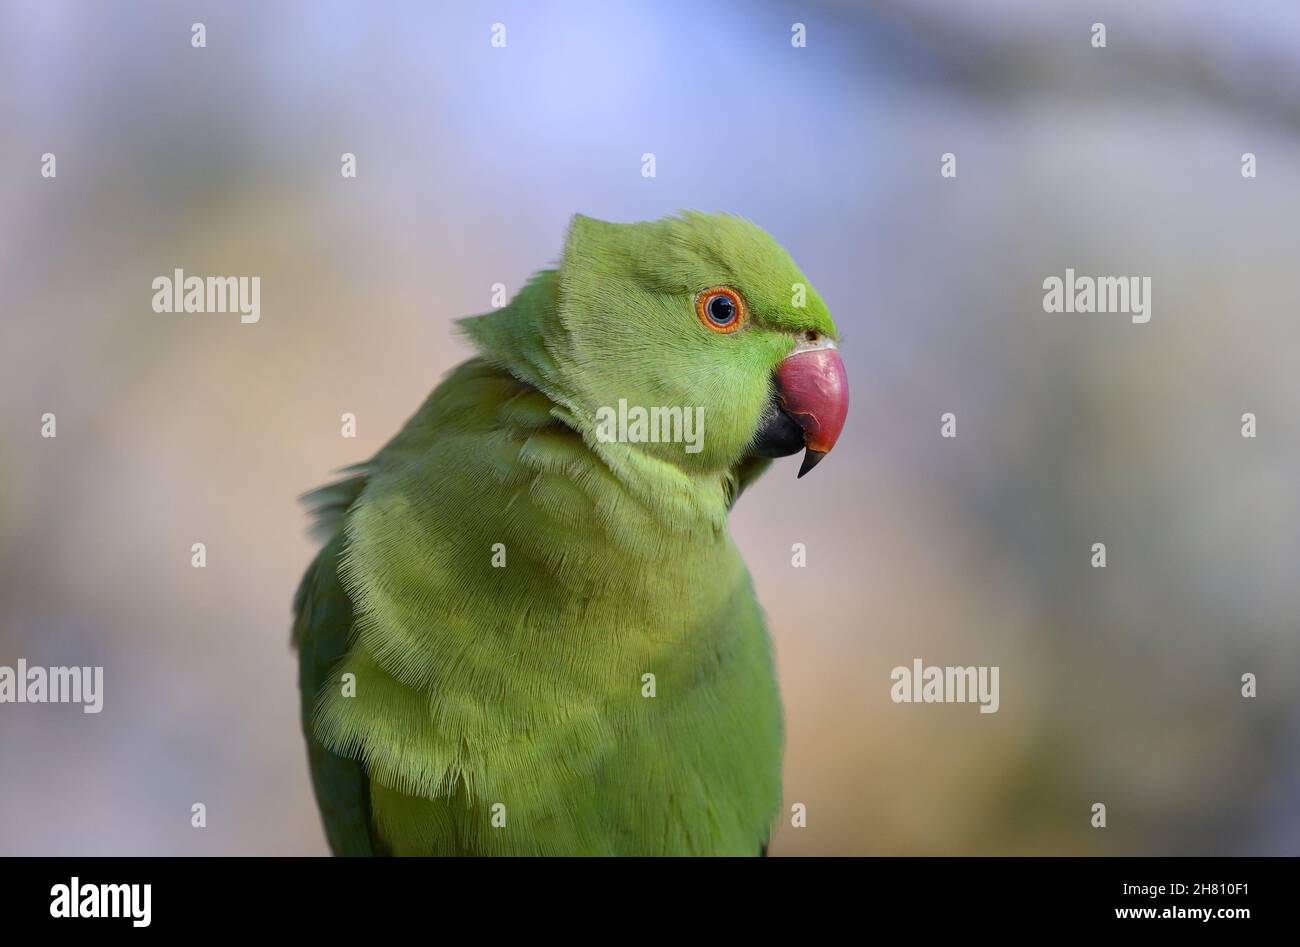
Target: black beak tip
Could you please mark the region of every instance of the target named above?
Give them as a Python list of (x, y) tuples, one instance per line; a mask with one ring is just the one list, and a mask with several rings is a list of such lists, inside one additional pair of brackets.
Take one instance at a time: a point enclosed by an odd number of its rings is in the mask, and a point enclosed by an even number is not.
[(801, 467), (797, 476), (797, 479), (802, 477), (811, 470), (826, 456), (826, 452), (816, 451), (809, 448), (805, 452)]

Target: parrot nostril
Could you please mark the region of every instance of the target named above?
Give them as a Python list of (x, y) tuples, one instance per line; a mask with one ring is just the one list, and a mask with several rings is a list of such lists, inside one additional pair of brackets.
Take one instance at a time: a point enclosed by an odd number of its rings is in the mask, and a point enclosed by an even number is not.
[(810, 343), (816, 343), (819, 338), (819, 333), (814, 330), (809, 330), (805, 332), (805, 340)]

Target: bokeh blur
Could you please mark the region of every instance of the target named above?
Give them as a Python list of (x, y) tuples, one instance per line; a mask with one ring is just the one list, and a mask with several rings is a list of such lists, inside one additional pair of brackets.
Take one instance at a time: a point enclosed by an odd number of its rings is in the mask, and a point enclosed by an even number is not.
[[(807, 827), (777, 829), (773, 854), (1227, 854), (1300, 852), (1300, 418), (1300, 240), (1300, 8), (1289, 2), (911, 2), (77, 3), (0, 2), (0, 665), (104, 665), (105, 706), (97, 716), (73, 706), (0, 705), (0, 854), (325, 853), (298, 727), (295, 660), (288, 646), (291, 594), (314, 549), (296, 496), (378, 449), (444, 373), (471, 353), (450, 324), (555, 260), (571, 213), (628, 222), (695, 207), (746, 215), (785, 244), (830, 305), (842, 330), (854, 404), (836, 453), (804, 480), (783, 460), (736, 506), (732, 525), (770, 619), (787, 713), (786, 803), (807, 805)], [(890, 671), (919, 657), (931, 665), (1000, 665), (1001, 709), (891, 703)], [(260, 275), (262, 318), (153, 313), (151, 280), (180, 266), (191, 274)], [(1070, 267), (1082, 274), (1152, 276), (1152, 318), (1043, 312), (1043, 280)], [(808, 568), (791, 568), (791, 543), (807, 544)], [(1090, 567), (1092, 543), (1107, 543), (1107, 569)], [(358, 416), (357, 439), (340, 437), (342, 412)], [(957, 415), (958, 437), (939, 437), (942, 413)], [(192, 803), (207, 805), (208, 828), (190, 827)], [(57, 438), (39, 437), (43, 413), (57, 414)], [(57, 178), (40, 177), (42, 153), (57, 155)], [(1092, 803), (1107, 804), (1107, 828), (1090, 826)], [(207, 568), (191, 568), (193, 542), (207, 544)], [(340, 176), (342, 153), (357, 155), (357, 178)], [(205, 23), (207, 48), (191, 47), (191, 23)], [(1258, 416), (1258, 437), (1240, 436), (1244, 412)], [(1242, 153), (1257, 155), (1258, 177), (1241, 176)], [(1258, 675), (1258, 697), (1242, 697), (1242, 674)], [(792, 23), (806, 24), (807, 48), (791, 46)], [(489, 43), (494, 22), (507, 25), (506, 49)], [(957, 178), (940, 177), (944, 152), (956, 155)], [(1091, 46), (1093, 22), (1106, 24), (1107, 48)]]

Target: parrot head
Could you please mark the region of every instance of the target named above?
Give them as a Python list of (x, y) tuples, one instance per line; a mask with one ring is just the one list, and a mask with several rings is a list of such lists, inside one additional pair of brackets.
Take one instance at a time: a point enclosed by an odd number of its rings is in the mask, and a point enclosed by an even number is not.
[(703, 435), (696, 451), (683, 451), (681, 443), (643, 443), (639, 446), (688, 469), (726, 469), (751, 457), (779, 457), (805, 451), (799, 477), (811, 470), (834, 446), (847, 414), (848, 392), (845, 371), (837, 349), (838, 334), (825, 304), (784, 250), (760, 228), (736, 216), (686, 212), (681, 216), (634, 224), (609, 223), (578, 215), (572, 222), (559, 275), (557, 308), (564, 339), (554, 349), (585, 408), (615, 410), (622, 400), (630, 409), (701, 409)]
[[(691, 473), (724, 472), (753, 459), (785, 456), (805, 450), (799, 477), (811, 470), (833, 447), (845, 421), (848, 402), (847, 380), (837, 348), (838, 334), (825, 304), (784, 250), (760, 228), (736, 216), (688, 212), (654, 221), (618, 225), (579, 215), (573, 217), (559, 269), (539, 274), (508, 308), (465, 321), (479, 348), (568, 408), (590, 440), (607, 440), (617, 419), (619, 439)], [(517, 302), (535, 296), (511, 314)]]

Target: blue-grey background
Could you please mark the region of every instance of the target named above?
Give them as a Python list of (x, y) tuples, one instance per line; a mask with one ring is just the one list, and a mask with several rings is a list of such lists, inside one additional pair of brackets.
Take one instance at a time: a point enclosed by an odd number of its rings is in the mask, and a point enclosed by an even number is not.
[[(803, 481), (782, 462), (737, 507), (732, 523), (770, 618), (788, 715), (785, 802), (807, 805), (807, 828), (777, 830), (773, 853), (1297, 853), (1300, 849), (1300, 500), (1300, 335), (1296, 224), (1300, 203), (1300, 10), (1292, 2), (873, 2), (0, 3), (0, 663), (105, 665), (105, 711), (92, 717), (71, 706), (0, 705), (0, 853), (323, 853), (298, 730), (295, 667), (287, 642), (291, 593), (313, 550), (295, 496), (378, 449), (466, 349), (449, 325), (557, 258), (570, 214), (636, 221), (691, 207), (746, 215), (788, 246), (842, 327), (854, 402), (837, 452)], [(1001, 666), (1001, 710), (891, 704), (889, 671), (913, 660)], [(1084, 274), (1152, 276), (1153, 319), (1042, 312), (1042, 281), (1069, 266)], [(150, 282), (178, 266), (193, 274), (260, 275), (262, 318), (153, 313)], [(39, 438), (42, 413), (58, 414), (58, 438)], [(958, 415), (958, 438), (938, 437), (943, 412)], [(358, 415), (358, 438), (340, 438), (341, 413)], [(208, 805), (208, 828), (190, 828), (191, 803)], [(808, 568), (790, 567), (791, 543), (807, 543)], [(208, 568), (190, 568), (190, 545), (207, 544)], [(942, 153), (957, 154), (958, 178), (939, 177)], [(341, 153), (357, 154), (358, 178), (340, 177)], [(1108, 828), (1089, 826), (1092, 803), (1108, 805)], [(1088, 566), (1096, 541), (1108, 544), (1108, 568)], [(1239, 436), (1245, 411), (1259, 416), (1257, 439)], [(1259, 697), (1240, 696), (1244, 672), (1259, 675)], [(190, 47), (191, 23), (207, 25), (207, 48)], [(44, 152), (57, 154), (57, 179), (39, 176)], [(1240, 176), (1245, 151), (1258, 155), (1258, 178)], [(507, 25), (507, 48), (490, 47), (494, 22)], [(1107, 49), (1089, 44), (1097, 21), (1107, 24)], [(657, 178), (641, 177), (643, 153), (656, 154)], [(794, 22), (806, 24), (807, 48), (790, 45)]]

